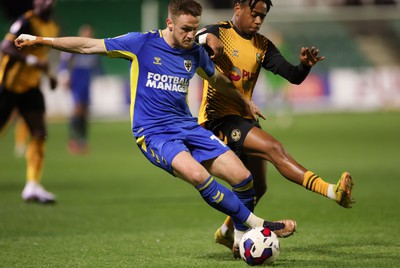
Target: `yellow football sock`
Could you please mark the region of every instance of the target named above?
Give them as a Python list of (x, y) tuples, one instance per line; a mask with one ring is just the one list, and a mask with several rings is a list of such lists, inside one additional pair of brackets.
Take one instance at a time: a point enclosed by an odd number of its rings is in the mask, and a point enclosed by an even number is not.
[(228, 230), (233, 230), (234, 228), (233, 220), (232, 220), (230, 216), (227, 216), (227, 217), (224, 222), (224, 223), (228, 228)]
[(330, 184), (324, 181), (324, 180), (314, 173), (310, 171), (307, 171), (304, 175), (304, 177), (303, 186), (310, 191), (318, 193), (324, 196), (328, 196), (327, 195), (328, 188)]
[(26, 154), (27, 170), (26, 177), (27, 175), (27, 181), (33, 181), (39, 183), (40, 183), (43, 168), (44, 160), (45, 140), (36, 138), (33, 137), (30, 141), (28, 145)]

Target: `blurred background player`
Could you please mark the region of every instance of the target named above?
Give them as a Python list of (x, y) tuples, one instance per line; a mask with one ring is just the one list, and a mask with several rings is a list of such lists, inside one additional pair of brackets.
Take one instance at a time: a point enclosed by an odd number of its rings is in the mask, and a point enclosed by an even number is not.
[[(351, 207), (352, 178), (348, 172), (344, 172), (336, 185), (325, 182), (321, 177), (297, 163), (286, 151), (281, 143), (268, 133), (262, 130), (258, 120), (253, 120), (236, 107), (215, 88), (204, 81), (203, 98), (199, 113), (199, 123), (203, 125), (226, 143), (241, 159), (254, 176), (254, 185), (257, 203), (267, 190), (267, 161), (272, 163), (285, 178), (306, 188), (336, 201), (341, 206), (347, 208)], [(273, 43), (258, 32), (272, 4), (270, 0), (236, 0), (234, 4), (234, 13), (231, 21), (224, 21), (201, 29), (196, 37), (200, 44), (207, 44), (215, 56), (223, 49), (223, 54), (215, 59), (215, 63), (218, 70), (231, 79), (235, 86), (250, 101), (260, 72), (261, 67), (281, 76), (293, 84), (300, 84), (308, 76), (312, 66), (325, 58), (318, 56), (318, 49), (301, 48), (299, 65), (295, 66), (287, 62)], [(233, 243), (233, 226), (229, 216), (215, 234), (216, 242), (231, 248)], [(219, 38), (222, 44), (215, 41), (215, 36)]]
[[(25, 156), (26, 148), (28, 139), (30, 135), (28, 126), (27, 125), (25, 121), (19, 114), (18, 110), (16, 108), (12, 113), (6, 125), (2, 127), (2, 131), (0, 134), (2, 134), (8, 129), (13, 126), (14, 126), (14, 154), (17, 158), (21, 158)], [(0, 136), (1, 139), (1, 135)]]
[[(165, 29), (146, 32), (147, 33), (133, 32), (113, 38), (99, 39), (76, 37), (49, 38), (22, 34), (15, 41), (15, 45), (20, 48), (42, 45), (63, 51), (75, 53), (108, 55), (112, 57), (130, 60), (131, 94), (131, 108), (130, 112), (132, 132), (141, 151), (148, 160), (156, 166), (192, 185), (211, 207), (232, 217), (235, 224), (235, 241), (238, 245), (241, 237), (249, 227), (265, 226), (276, 232), (278, 236), (290, 236), (296, 229), (296, 221), (286, 220), (278, 222), (267, 222), (253, 214), (255, 195), (252, 176), (237, 156), (222, 142), (217, 137), (197, 123), (197, 118), (192, 116), (187, 101), (187, 94), (190, 79), (197, 73), (215, 86), (219, 85), (227, 96), (227, 100), (233, 100), (253, 118), (257, 115), (262, 116), (258, 108), (240, 94), (228, 78), (219, 73), (203, 48), (193, 42), (199, 25), (202, 6), (194, 0), (173, 0), (169, 3)], [(231, 185), (232, 191), (217, 181), (213, 176), (220, 178)], [(233, 251), (234, 255), (238, 257), (238, 251)]]
[[(20, 115), (26, 123), (30, 132), (30, 139), (27, 146), (26, 155), (26, 162), (27, 166), (26, 175), (26, 184), (22, 192), (22, 198), (26, 201), (36, 201), (42, 203), (51, 203), (55, 201), (55, 196), (51, 193), (45, 190), (41, 183), (42, 173), (44, 165), (45, 143), (47, 132), (45, 120), (45, 105), (43, 95), (39, 88), (42, 74), (48, 75), (48, 53), (49, 49), (45, 47), (35, 48), (29, 48), (23, 51), (17, 50), (13, 42), (16, 37), (22, 33), (28, 33), (36, 35), (57, 36), (59, 29), (57, 25), (51, 18), (54, 2), (53, 0), (34, 0), (33, 5), (33, 9), (25, 13), (12, 24), (9, 33), (7, 33), (1, 44), (1, 50), (3, 54), (0, 67), (0, 130), (3, 129), (14, 109), (17, 108)], [(50, 76), (51, 87), (55, 89), (56, 83), (56, 79)]]
[(15, 143), (14, 144), (14, 152), (15, 156), (20, 158), (24, 156), (26, 151), (27, 142), (30, 136), (29, 132), (29, 128), (24, 119), (16, 112), (15, 115), (15, 120), (14, 139)]
[[(70, 153), (77, 154), (88, 153), (88, 145), (87, 141), (88, 133), (88, 122), (90, 98), (90, 88), (93, 75), (99, 75), (103, 73), (100, 55), (71, 54), (73, 53), (62, 52), (61, 55), (59, 78), (59, 82), (64, 84), (71, 90), (73, 102), (73, 109), (69, 124), (69, 137), (68, 148)], [(78, 36), (90, 38), (94, 36), (94, 30), (91, 25), (85, 24), (80, 27)]]

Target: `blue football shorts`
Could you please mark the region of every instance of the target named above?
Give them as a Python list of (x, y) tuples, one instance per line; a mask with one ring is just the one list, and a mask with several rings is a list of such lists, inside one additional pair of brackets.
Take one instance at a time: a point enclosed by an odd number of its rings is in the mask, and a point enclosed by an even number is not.
[(150, 133), (145, 134), (136, 138), (137, 144), (142, 152), (150, 162), (172, 174), (173, 172), (171, 164), (176, 155), (181, 152), (184, 151), (190, 152), (193, 158), (200, 163), (206, 160), (215, 158), (229, 150), (229, 147), (227, 146), (211, 132), (205, 129), (196, 122), (191, 122), (182, 124), (176, 123), (166, 126), (158, 128), (153, 128)]
[(71, 77), (71, 88), (73, 100), (75, 104), (89, 105), (90, 99), (90, 87), (91, 79), (90, 72), (86, 70), (75, 69), (72, 74)]

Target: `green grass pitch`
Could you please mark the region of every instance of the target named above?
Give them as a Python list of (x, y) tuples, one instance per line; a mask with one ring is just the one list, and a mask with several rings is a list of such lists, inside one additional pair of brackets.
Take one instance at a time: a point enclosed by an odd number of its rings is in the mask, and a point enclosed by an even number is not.
[[(13, 129), (8, 130), (0, 139), (0, 267), (247, 267), (243, 261), (233, 259), (229, 250), (212, 242), (214, 231), (222, 222), (225, 216), (207, 206), (193, 187), (152, 166), (140, 153), (130, 132), (130, 125), (127, 121), (111, 123), (92, 123), (90, 129), (90, 154), (85, 156), (72, 156), (66, 151), (67, 128), (65, 123), (50, 123), (44, 176), (43, 181), (46, 187), (58, 196), (58, 204), (50, 206), (23, 203), (20, 197), (25, 177), (25, 161), (13, 156)], [(310, 192), (282, 178), (271, 164), (269, 168), (269, 190), (256, 209), (257, 214), (270, 220), (292, 218), (298, 221), (298, 232), (290, 238), (281, 239), (281, 254), (273, 266), (282, 267), (398, 267), (400, 263), (400, 112), (382, 112), (380, 113), (303, 115), (295, 117), (293, 125), (285, 129), (263, 126), (283, 143), (288, 151), (304, 166), (320, 175), (327, 181), (336, 182), (342, 171), (349, 170), (355, 179), (354, 196), (357, 203), (349, 210), (341, 208), (332, 201)]]

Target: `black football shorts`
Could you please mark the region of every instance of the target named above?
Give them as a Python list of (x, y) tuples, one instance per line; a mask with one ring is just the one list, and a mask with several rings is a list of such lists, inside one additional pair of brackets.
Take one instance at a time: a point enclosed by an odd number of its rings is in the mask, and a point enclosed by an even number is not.
[(229, 146), (232, 151), (234, 151), (237, 156), (244, 160), (243, 149), (243, 145), (245, 138), (250, 130), (254, 127), (261, 128), (259, 122), (251, 119), (245, 119), (240, 116), (234, 115), (230, 115), (219, 119), (207, 121), (205, 125), (206, 129), (211, 131), (226, 144)]

